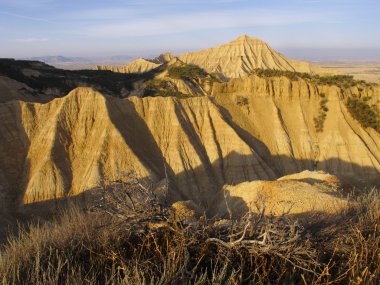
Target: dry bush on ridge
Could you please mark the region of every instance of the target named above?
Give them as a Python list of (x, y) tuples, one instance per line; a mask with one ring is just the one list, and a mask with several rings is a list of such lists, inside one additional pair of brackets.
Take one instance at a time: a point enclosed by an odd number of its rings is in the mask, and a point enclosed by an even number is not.
[(202, 217), (196, 222), (185, 223), (177, 218), (173, 210), (162, 203), (152, 189), (135, 180), (126, 183), (121, 182), (105, 190), (98, 205), (85, 212), (74, 208), (63, 214), (59, 220), (39, 227), (33, 226), (9, 241), (0, 256), (0, 279), (5, 284), (277, 284), (380, 284), (380, 237), (378, 228), (380, 220), (380, 194), (376, 190), (353, 201), (348, 212), (342, 213), (341, 217), (315, 220), (304, 224), (286, 217), (266, 217), (263, 208), (262, 215), (247, 215), (239, 221), (225, 220), (215, 221)]

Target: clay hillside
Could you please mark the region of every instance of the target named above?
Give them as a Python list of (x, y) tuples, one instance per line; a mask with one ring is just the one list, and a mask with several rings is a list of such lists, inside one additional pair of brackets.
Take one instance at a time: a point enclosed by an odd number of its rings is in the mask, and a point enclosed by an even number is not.
[[(177, 57), (182, 61), (188, 64), (193, 64), (198, 66), (210, 73), (214, 73), (226, 78), (236, 78), (243, 77), (250, 74), (257, 68), (269, 69), (300, 72), (325, 74), (335, 72), (332, 70), (324, 69), (306, 62), (289, 59), (272, 49), (268, 44), (261, 40), (256, 38), (252, 38), (246, 35), (243, 35), (230, 42), (220, 46), (211, 48), (201, 51), (184, 54)], [(153, 60), (142, 59), (138, 59), (124, 66), (115, 67), (109, 66), (97, 66), (96, 69), (101, 70), (109, 70), (126, 73), (135, 72), (144, 72), (155, 68), (173, 59), (175, 55), (167, 54), (163, 59), (157, 58)]]
[(260, 40), (243, 36), (222, 46), (179, 56), (164, 54), (152, 60), (140, 59), (121, 67), (100, 66), (90, 70), (64, 70), (36, 61), (0, 59), (0, 284), (267, 284), (361, 284), (380, 285), (380, 110), (380, 86), (346, 75), (324, 74), (324, 70), (310, 64), (287, 59)]
[[(146, 68), (137, 68), (138, 73), (125, 74), (103, 70), (64, 71), (38, 62), (0, 60), (0, 120), (0, 190), (2, 208), (27, 203), (74, 195), (96, 188), (102, 180), (114, 180), (131, 171), (141, 178), (149, 178), (158, 183), (167, 177), (172, 181), (169, 201), (191, 200), (204, 207), (219, 199), (223, 186), (258, 180), (276, 180), (282, 176), (307, 170), (330, 172), (349, 186), (380, 185), (380, 120), (379, 115), (380, 89), (377, 85), (355, 80), (348, 76), (323, 76), (293, 71), (311, 71), (314, 67), (308, 64), (292, 61), (275, 52), (262, 41), (242, 36), (226, 45), (201, 52), (180, 56), (164, 55), (149, 63)], [(150, 69), (148, 65), (158, 66), (148, 72), (141, 72)], [(242, 77), (228, 80), (224, 77)]]

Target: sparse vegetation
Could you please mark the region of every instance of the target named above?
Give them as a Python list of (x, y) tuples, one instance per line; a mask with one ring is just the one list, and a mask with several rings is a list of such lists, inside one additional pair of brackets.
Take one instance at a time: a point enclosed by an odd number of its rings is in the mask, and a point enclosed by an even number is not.
[(370, 105), (369, 103), (370, 97), (359, 98), (353, 97), (349, 97), (346, 102), (346, 106), (353, 117), (365, 128), (372, 128), (379, 132), (380, 132), (380, 113), (378, 107), (374, 104)]
[(0, 255), (0, 280), (5, 284), (356, 284), (377, 285), (380, 281), (380, 236), (378, 226), (380, 222), (380, 193), (375, 190), (352, 201), (350, 209), (337, 217), (312, 217), (302, 222), (288, 217), (266, 217), (264, 207), (259, 216), (247, 215), (239, 220), (214, 220), (203, 217), (192, 222), (186, 222), (178, 218), (173, 210), (160, 202), (150, 188), (138, 181), (132, 181), (126, 184), (113, 185), (105, 191), (96, 206), (85, 211), (74, 209), (66, 212), (59, 220), (40, 226), (32, 226), (9, 241)]
[(185, 94), (177, 90), (176, 86), (174, 85), (170, 82), (165, 80), (153, 79), (154, 80), (147, 81), (145, 84), (144, 97), (168, 97), (185, 98), (194, 97), (190, 94)]
[(324, 124), (327, 115), (328, 109), (327, 105), (328, 99), (327, 100), (326, 95), (323, 93), (321, 93), (320, 96), (322, 98), (320, 102), (319, 114), (318, 117), (314, 118), (314, 122), (315, 126), (317, 132), (323, 132)]
[[(138, 74), (125, 74), (108, 71), (88, 70), (66, 70), (55, 68), (40, 62), (6, 59), (0, 59), (0, 74), (23, 83), (34, 89), (38, 94), (44, 93), (49, 89), (54, 89), (59, 91), (59, 96), (64, 96), (74, 88), (88, 86), (107, 94), (118, 97), (122, 96), (123, 90), (132, 90), (134, 82), (141, 80), (148, 80), (153, 78), (155, 71)], [(37, 76), (28, 76), (22, 71), (30, 69), (40, 74)]]
[[(347, 88), (359, 85), (361, 86), (365, 86), (369, 87), (376, 84), (372, 83), (368, 83), (363, 80), (355, 80), (353, 76), (347, 75), (341, 75), (321, 76), (317, 74), (304, 73), (288, 71), (277, 70), (269, 69), (257, 69), (253, 72), (260, 77), (268, 78), (273, 77), (279, 77), (283, 76), (293, 81), (297, 81), (299, 79), (309, 80), (317, 84), (323, 85), (327, 85), (331, 86), (334, 85), (343, 88)], [(359, 87), (360, 88), (363, 90), (363, 88)]]
[(239, 106), (244, 106), (248, 105), (249, 101), (247, 97), (241, 96), (237, 96), (236, 99), (236, 104)]
[(195, 65), (185, 64), (187, 65), (177, 66), (170, 66), (168, 69), (168, 75), (173, 78), (186, 80), (190, 80), (191, 81), (201, 79), (207, 77), (208, 73), (201, 68)]

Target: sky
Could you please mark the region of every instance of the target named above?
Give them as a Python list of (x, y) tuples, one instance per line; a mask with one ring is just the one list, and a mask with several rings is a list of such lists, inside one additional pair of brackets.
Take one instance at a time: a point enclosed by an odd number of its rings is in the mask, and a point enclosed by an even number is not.
[(62, 56), (105, 56), (126, 55), (148, 57), (164, 52), (171, 51), (177, 54), (223, 44), (243, 34), (260, 38), (277, 50), (300, 58), (321, 57), (357, 56), (370, 59), (380, 59), (380, 0), (220, 0), (0, 0), (0, 57)]

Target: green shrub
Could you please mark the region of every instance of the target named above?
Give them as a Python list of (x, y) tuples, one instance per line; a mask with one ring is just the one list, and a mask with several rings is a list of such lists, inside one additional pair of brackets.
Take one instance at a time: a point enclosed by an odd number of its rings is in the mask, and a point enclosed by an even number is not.
[(144, 92), (143, 97), (169, 97), (184, 98), (193, 97), (193, 96), (189, 94), (185, 94), (177, 90), (177, 89), (171, 82), (163, 80), (155, 79), (153, 80), (147, 81), (145, 84), (145, 88)]
[(168, 69), (168, 75), (172, 78), (187, 80), (196, 80), (198, 79), (207, 77), (207, 72), (195, 65), (186, 65), (188, 64), (181, 66), (170, 66)]
[(236, 104), (240, 106), (244, 106), (248, 105), (249, 101), (248, 98), (247, 98), (243, 96), (237, 96), (236, 99)]
[(346, 102), (346, 106), (353, 117), (365, 128), (372, 128), (379, 132), (380, 132), (380, 113), (378, 107), (375, 105), (369, 105), (368, 100), (369, 102), (370, 97), (366, 97), (362, 98), (348, 98)]
[(324, 98), (320, 101), (320, 104), (319, 113), (318, 117), (314, 118), (314, 124), (317, 132), (323, 132), (324, 123), (327, 115), (328, 110), (329, 110), (327, 106), (328, 99), (326, 98), (324, 93), (322, 93), (321, 92), (320, 97)]
[[(43, 93), (48, 89), (55, 89), (59, 90), (60, 96), (63, 96), (75, 88), (85, 86), (91, 87), (99, 91), (116, 97), (120, 97), (124, 90), (133, 90), (133, 82), (152, 79), (157, 71), (155, 70), (144, 73), (134, 74), (126, 74), (109, 71), (95, 70), (67, 70), (55, 68), (41, 62), (7, 59), (0, 59), (0, 75), (6, 76), (10, 78), (25, 84), (32, 88), (39, 94)], [(23, 69), (31, 69), (39, 73), (39, 77), (28, 76), (23, 73)]]
[(376, 85), (373, 83), (368, 83), (363, 80), (355, 80), (353, 76), (349, 75), (325, 75), (323, 76), (315, 74), (295, 72), (291, 71), (287, 71), (270, 69), (255, 69), (253, 73), (260, 77), (266, 78), (275, 77), (279, 77), (283, 76), (286, 77), (292, 81), (296, 81), (300, 79), (309, 80), (317, 84), (333, 86), (334, 85), (343, 88), (347, 88), (359, 85), (370, 86)]

